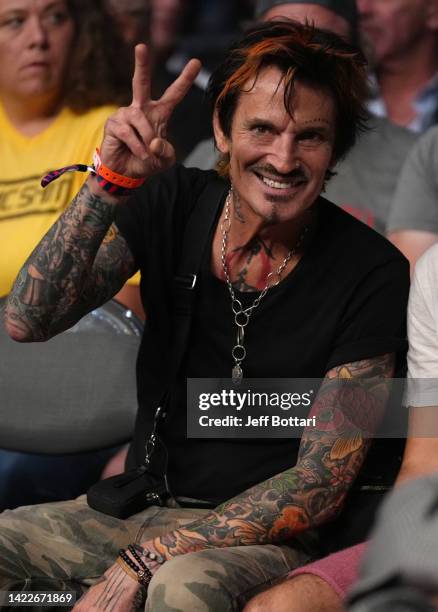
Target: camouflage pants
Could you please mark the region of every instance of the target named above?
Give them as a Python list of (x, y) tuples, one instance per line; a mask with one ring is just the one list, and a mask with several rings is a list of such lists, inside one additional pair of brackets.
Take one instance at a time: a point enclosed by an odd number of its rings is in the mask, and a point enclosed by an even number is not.
[[(90, 509), (83, 496), (76, 500), (20, 508), (0, 514), (0, 590), (19, 591), (75, 590), (78, 596), (94, 583), (116, 559), (119, 548), (125, 548), (129, 543), (145, 541), (201, 517), (208, 511), (201, 509), (151, 507), (125, 520), (116, 519)], [(292, 569), (307, 562), (315, 551), (315, 537), (310, 533), (296, 541), (296, 546), (261, 545), (209, 550), (184, 555), (165, 563), (155, 575), (149, 586), (146, 610), (157, 612), (222, 612), (239, 610), (251, 596), (274, 582)]]

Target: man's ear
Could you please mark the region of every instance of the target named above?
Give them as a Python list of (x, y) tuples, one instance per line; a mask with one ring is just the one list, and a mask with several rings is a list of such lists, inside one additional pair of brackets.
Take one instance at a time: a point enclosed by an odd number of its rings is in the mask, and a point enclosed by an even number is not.
[(430, 30), (437, 31), (438, 29), (438, 0), (428, 0), (426, 9), (427, 13), (427, 25)]
[(217, 149), (223, 154), (226, 154), (230, 152), (230, 142), (222, 130), (219, 120), (217, 109), (215, 109), (213, 115), (213, 127), (216, 145)]

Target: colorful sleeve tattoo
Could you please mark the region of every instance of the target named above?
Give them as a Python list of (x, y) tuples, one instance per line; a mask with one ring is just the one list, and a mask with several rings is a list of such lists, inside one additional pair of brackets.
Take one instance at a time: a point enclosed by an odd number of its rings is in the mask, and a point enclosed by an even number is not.
[[(394, 354), (389, 354), (340, 366), (328, 372), (319, 391), (311, 411), (317, 423), (316, 428), (307, 428), (302, 436), (297, 463), (294, 467), (255, 486), (219, 506), (205, 517), (153, 541), (153, 546), (168, 558), (200, 549), (283, 542), (306, 529), (318, 526), (334, 518), (340, 510), (348, 490), (356, 477), (369, 447), (369, 439), (362, 435), (362, 431), (375, 431), (383, 415), (389, 391), (388, 379), (394, 374)], [(348, 386), (339, 385), (341, 379), (348, 379)]]

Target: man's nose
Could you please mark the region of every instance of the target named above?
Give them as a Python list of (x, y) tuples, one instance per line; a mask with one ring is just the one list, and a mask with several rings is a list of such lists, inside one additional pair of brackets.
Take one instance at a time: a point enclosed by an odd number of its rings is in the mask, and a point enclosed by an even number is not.
[(44, 25), (41, 19), (37, 16), (33, 16), (29, 18), (26, 30), (26, 33), (29, 46), (34, 47), (46, 48), (48, 45), (48, 34), (47, 29)]
[(273, 148), (273, 165), (280, 174), (287, 174), (296, 169), (299, 163), (297, 144), (296, 143), (293, 136), (284, 133), (281, 138), (276, 141)]

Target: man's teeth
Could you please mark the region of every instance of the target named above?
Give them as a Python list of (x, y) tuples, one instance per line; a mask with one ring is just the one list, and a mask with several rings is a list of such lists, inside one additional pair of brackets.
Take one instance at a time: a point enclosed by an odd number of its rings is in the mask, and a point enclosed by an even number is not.
[(281, 189), (286, 189), (290, 188), (294, 186), (294, 182), (286, 182), (288, 183), (283, 182), (275, 181), (271, 179), (261, 176), (261, 180), (268, 186), (272, 188)]

